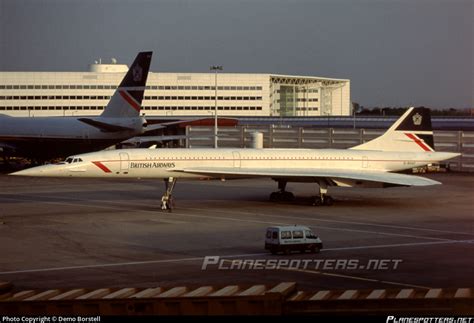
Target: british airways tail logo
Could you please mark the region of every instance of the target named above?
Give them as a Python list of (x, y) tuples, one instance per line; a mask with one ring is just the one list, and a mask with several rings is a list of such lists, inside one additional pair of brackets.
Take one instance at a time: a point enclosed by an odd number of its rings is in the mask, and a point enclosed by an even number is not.
[(133, 69), (132, 71), (133, 75), (133, 80), (136, 82), (140, 82), (142, 80), (143, 70), (141, 66), (140, 65), (136, 65)]
[(413, 115), (412, 120), (413, 120), (413, 124), (417, 126), (421, 125), (422, 121), (422, 117), (419, 113), (415, 113), (417, 114)]

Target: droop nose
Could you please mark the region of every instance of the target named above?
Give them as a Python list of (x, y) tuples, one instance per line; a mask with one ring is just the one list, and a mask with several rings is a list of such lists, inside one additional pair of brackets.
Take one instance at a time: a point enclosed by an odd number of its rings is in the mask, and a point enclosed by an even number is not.
[(43, 165), (45, 166), (40, 166), (34, 167), (19, 171), (10, 174), (8, 175), (21, 176), (59, 176), (64, 172), (64, 168), (63, 167), (59, 167), (59, 165)]

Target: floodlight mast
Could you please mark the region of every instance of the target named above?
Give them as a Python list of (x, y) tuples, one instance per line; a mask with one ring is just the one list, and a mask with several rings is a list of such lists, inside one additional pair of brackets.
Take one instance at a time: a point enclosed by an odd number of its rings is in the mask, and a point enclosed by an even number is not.
[(219, 70), (222, 71), (224, 67), (217, 65), (212, 65), (214, 66), (210, 66), (210, 70), (215, 72), (215, 102), (214, 121), (214, 148), (218, 148), (218, 115), (217, 96), (217, 73)]

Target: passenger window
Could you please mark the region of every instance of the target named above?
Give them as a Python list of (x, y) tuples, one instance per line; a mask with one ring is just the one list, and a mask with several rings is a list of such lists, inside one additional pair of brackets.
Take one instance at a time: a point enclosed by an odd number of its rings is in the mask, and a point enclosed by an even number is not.
[(298, 239), (303, 238), (303, 231), (293, 231), (293, 237), (294, 239)]
[(281, 234), (281, 239), (291, 239), (291, 231), (282, 231)]
[(271, 231), (267, 231), (266, 238), (269, 238), (267, 239), (271, 238)]
[(306, 238), (313, 239), (317, 239), (317, 236), (313, 233), (311, 231), (307, 230), (306, 232), (305, 230), (305, 234)]
[(72, 163), (73, 159), (74, 158), (70, 158), (70, 157), (66, 159), (65, 162), (68, 163)]
[(275, 232), (273, 232), (272, 237), (272, 239), (278, 239), (278, 234), (275, 230)]

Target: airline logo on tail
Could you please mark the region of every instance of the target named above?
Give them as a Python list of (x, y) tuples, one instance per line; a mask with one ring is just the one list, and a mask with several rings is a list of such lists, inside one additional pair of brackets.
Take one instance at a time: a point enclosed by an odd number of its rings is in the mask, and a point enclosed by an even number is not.
[(433, 134), (430, 113), (429, 109), (421, 107), (415, 108), (412, 107), (407, 110), (383, 135), (370, 141), (352, 148), (358, 150), (400, 151), (409, 152), (418, 152), (420, 151), (431, 152), (435, 151), (434, 146)]
[(422, 132), (428, 131), (432, 131), (431, 119), (429, 109), (420, 107), (418, 108), (411, 108), (388, 130), (401, 131), (412, 131), (417, 132), (424, 131)]
[(413, 108), (409, 113), (409, 114), (400, 124), (395, 130), (402, 131), (405, 136), (415, 143), (424, 151), (434, 151), (434, 145), (432, 128), (430, 114), (428, 109), (424, 108)]
[(421, 115), (418, 113), (416, 113), (412, 118), (414, 125), (418, 126), (421, 125), (423, 119)]
[(136, 65), (133, 69), (133, 80), (136, 82), (140, 82), (142, 79), (143, 70), (141, 66), (140, 65)]
[(104, 117), (138, 117), (141, 109), (145, 89), (152, 57), (152, 52), (140, 52), (136, 57), (131, 66), (119, 85), (106, 108), (101, 116)]

